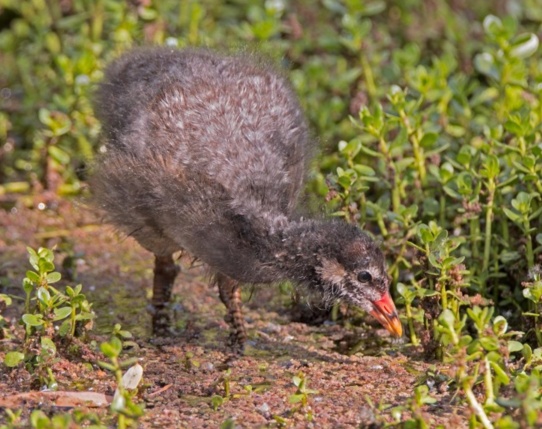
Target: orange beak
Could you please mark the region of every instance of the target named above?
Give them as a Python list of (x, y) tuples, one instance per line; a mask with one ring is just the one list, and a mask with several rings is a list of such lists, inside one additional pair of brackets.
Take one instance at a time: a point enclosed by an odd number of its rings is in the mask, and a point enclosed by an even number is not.
[(389, 292), (386, 292), (380, 300), (372, 302), (374, 309), (369, 313), (375, 318), (393, 335), (398, 337), (402, 336), (402, 326), (397, 313), (396, 308)]

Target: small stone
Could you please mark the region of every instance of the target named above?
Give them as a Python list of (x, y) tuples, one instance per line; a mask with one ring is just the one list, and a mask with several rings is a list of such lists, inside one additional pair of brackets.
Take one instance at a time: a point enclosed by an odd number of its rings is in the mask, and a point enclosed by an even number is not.
[(269, 414), (270, 410), (270, 408), (268, 404), (266, 403), (264, 403), (257, 407), (257, 411), (264, 415), (265, 415)]
[(201, 369), (202, 370), (206, 372), (210, 372), (214, 371), (215, 367), (214, 366), (211, 362), (203, 362), (200, 367)]
[(270, 322), (269, 322), (263, 330), (267, 333), (278, 333), (280, 332), (282, 328), (280, 325)]

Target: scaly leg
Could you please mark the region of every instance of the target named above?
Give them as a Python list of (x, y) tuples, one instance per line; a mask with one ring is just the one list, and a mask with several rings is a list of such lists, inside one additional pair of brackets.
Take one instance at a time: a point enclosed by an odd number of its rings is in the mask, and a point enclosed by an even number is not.
[(175, 279), (180, 269), (175, 263), (172, 255), (162, 256), (155, 255), (155, 261), (153, 285), (153, 295), (152, 299), (153, 313), (153, 318), (152, 322), (153, 330), (153, 334), (162, 336), (166, 334), (170, 325), (170, 320), (167, 307), (171, 298), (171, 294)]
[(229, 344), (236, 353), (242, 353), (247, 336), (245, 328), (243, 315), (241, 309), (242, 303), (239, 282), (236, 281), (225, 275), (218, 273), (216, 276), (215, 280), (218, 286), (220, 298), (228, 310), (228, 315), (224, 318), (231, 328), (231, 332), (229, 340)]

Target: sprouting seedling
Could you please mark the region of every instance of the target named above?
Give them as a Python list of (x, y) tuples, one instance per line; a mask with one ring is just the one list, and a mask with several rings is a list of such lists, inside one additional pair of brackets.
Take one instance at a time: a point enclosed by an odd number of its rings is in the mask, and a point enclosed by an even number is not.
[(222, 406), (224, 402), (228, 400), (232, 397), (231, 390), (231, 369), (224, 370), (222, 377), (219, 379), (219, 383), (222, 383), (223, 388), (224, 392), (222, 395), (217, 394), (212, 396), (211, 401), (212, 406), (215, 411), (221, 406)]
[(533, 277), (531, 281), (522, 283), (523, 288), (523, 296), (529, 301), (530, 311), (523, 313), (523, 316), (531, 317), (534, 318), (534, 331), (537, 341), (538, 346), (542, 346), (542, 328), (540, 320), (541, 320), (542, 302), (542, 278), (539, 267), (535, 267), (538, 269), (532, 269)]
[[(109, 342), (105, 342), (100, 345), (100, 349), (104, 355), (108, 358), (109, 362), (101, 361), (97, 363), (103, 368), (113, 372), (117, 383), (117, 392), (111, 404), (111, 411), (118, 414), (118, 429), (124, 429), (129, 426), (135, 425), (137, 419), (143, 415), (143, 408), (139, 405), (133, 402), (129, 391), (123, 379), (123, 368), (128, 368), (137, 364), (137, 358), (130, 358), (121, 361), (120, 356), (122, 352), (122, 343), (120, 339), (113, 335)], [(133, 372), (141, 375), (138, 369)], [(139, 376), (137, 382), (142, 378)]]
[(397, 283), (397, 291), (404, 300), (406, 317), (412, 344), (415, 346), (419, 345), (419, 340), (416, 334), (414, 323), (415, 317), (413, 311), (413, 303), (416, 298), (428, 297), (438, 295), (437, 291), (414, 286), (407, 286), (402, 283)]
[[(95, 317), (90, 305), (82, 291), (82, 286), (78, 285), (73, 288), (67, 285), (65, 295), (51, 285), (61, 280), (61, 274), (55, 270), (53, 250), (45, 248), (40, 248), (36, 251), (28, 247), (29, 261), (34, 270), (28, 270), (23, 281), (23, 288), (26, 294), (25, 305), (25, 314), (21, 317), (26, 329), (27, 340), (35, 332), (45, 333), (49, 331), (55, 323), (62, 321), (58, 333), (61, 336), (69, 335), (74, 336), (76, 332), (76, 326), (78, 322), (86, 321)], [(31, 302), (36, 301), (36, 306), (32, 309)]]
[(8, 327), (8, 323), (6, 319), (2, 315), (5, 309), (12, 304), (12, 298), (5, 294), (0, 294), (0, 340), (10, 338), (10, 335)]
[(299, 403), (300, 405), (299, 409), (307, 409), (306, 417), (310, 421), (312, 421), (314, 417), (312, 411), (313, 410), (308, 409), (309, 395), (320, 393), (316, 390), (310, 389), (309, 390), (307, 377), (301, 371), (297, 375), (292, 378), (292, 382), (297, 388), (296, 392), (289, 396), (289, 403), (294, 404)]

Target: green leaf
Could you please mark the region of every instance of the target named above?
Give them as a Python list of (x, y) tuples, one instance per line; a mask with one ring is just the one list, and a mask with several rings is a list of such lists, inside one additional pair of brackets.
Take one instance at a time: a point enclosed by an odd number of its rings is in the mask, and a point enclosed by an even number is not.
[(0, 294), (0, 302), (4, 302), (6, 306), (10, 306), (12, 303), (12, 298), (9, 296), (5, 294)]
[(60, 148), (56, 146), (49, 146), (48, 151), (49, 155), (58, 163), (62, 165), (66, 165), (69, 164), (70, 160), (70, 156), (67, 152)]
[(105, 343), (102, 343), (100, 346), (102, 353), (106, 356), (110, 358), (117, 357), (119, 356), (122, 350), (122, 344), (120, 340), (116, 337), (112, 337), (110, 341)]
[[(122, 368), (131, 367), (129, 366), (135, 365), (138, 361), (139, 360), (136, 356), (129, 358), (119, 363), (119, 366)], [(192, 364), (194, 364), (197, 362), (194, 360), (192, 360)], [(196, 363), (198, 364), (194, 366), (199, 366), (199, 363)]]
[(42, 321), (43, 316), (40, 314), (36, 315), (32, 314), (25, 314), (22, 316), (22, 320), (26, 325), (35, 327), (43, 325), (43, 319)]
[(14, 351), (6, 353), (6, 354), (4, 358), (4, 364), (8, 367), (12, 368), (18, 366), (20, 362), (24, 361), (24, 354), (20, 352)]
[(51, 117), (51, 112), (48, 110), (44, 108), (40, 108), (38, 112), (38, 117), (41, 123), (49, 128), (52, 126), (53, 121)]
[(417, 234), (422, 244), (427, 244), (431, 243), (434, 239), (434, 237), (430, 229), (427, 225), (423, 224), (419, 224), (417, 228)]
[(506, 130), (512, 134), (517, 135), (515, 136), (523, 137), (525, 133), (524, 132), (523, 127), (518, 123), (509, 119), (505, 122), (504, 126)]
[(490, 337), (483, 337), (479, 338), (480, 343), (485, 350), (488, 351), (495, 351), (499, 349), (499, 345), (497, 339)]
[(452, 311), (448, 309), (444, 309), (438, 319), (442, 324), (450, 329), (453, 329), (455, 322), (455, 317)]
[(52, 423), (43, 411), (39, 410), (34, 410), (31, 414), (30, 419), (32, 427), (32, 428), (37, 429), (50, 429), (52, 426), (53, 428)]
[(27, 251), (29, 254), (29, 261), (32, 266), (35, 270), (39, 270), (38, 263), (39, 257), (35, 250), (29, 247), (27, 247)]
[(506, 319), (502, 316), (497, 316), (493, 321), (493, 330), (496, 335), (500, 336), (505, 334), (508, 328), (508, 323)]
[(53, 251), (47, 248), (39, 248), (37, 254), (38, 252), (39, 257), (47, 261), (52, 263), (54, 259), (54, 255)]
[(498, 176), (499, 172), (499, 162), (498, 158), (494, 155), (489, 155), (486, 159), (483, 166), (482, 170), (480, 172), (481, 175), (489, 179), (494, 179)]
[(51, 338), (45, 337), (41, 337), (41, 346), (43, 351), (44, 351), (51, 356), (53, 356), (56, 354), (56, 350), (57, 350), (55, 345)]
[(423, 207), (423, 212), (424, 216), (432, 217), (436, 216), (439, 212), (440, 211), (440, 207), (439, 203), (436, 199), (432, 198), (427, 198), (424, 200)]
[(138, 10), (139, 15), (142, 19), (146, 21), (150, 21), (155, 20), (158, 16), (158, 14), (156, 10), (148, 7), (139, 7)]
[(288, 399), (289, 401), (289, 403), (293, 404), (298, 403), (303, 401), (305, 395), (303, 394), (292, 394), (294, 395), (290, 395)]
[(491, 36), (495, 36), (501, 32), (502, 32), (503, 28), (502, 22), (499, 18), (495, 16), (490, 14), (485, 17), (483, 21), (483, 27), (486, 34)]
[(480, 73), (499, 81), (500, 74), (497, 68), (495, 60), (493, 56), (490, 53), (484, 52), (483, 53), (477, 54), (474, 58), (474, 65), (476, 70)]
[(225, 421), (221, 423), (220, 428), (221, 429), (237, 429), (237, 426), (234, 419), (233, 418), (229, 418), (225, 420)]
[(375, 176), (375, 172), (374, 169), (368, 166), (359, 164), (353, 165), (353, 169), (361, 176)]
[(498, 98), (499, 94), (498, 88), (490, 87), (484, 89), (476, 95), (473, 98), (470, 103), (471, 106), (474, 106), (488, 102), (491, 102), (497, 98)]
[(522, 352), (523, 357), (525, 360), (526, 364), (528, 364), (531, 362), (533, 354), (532, 348), (527, 344), (524, 344)]
[(101, 361), (98, 361), (98, 365), (103, 368), (110, 371), (115, 371), (116, 369), (117, 368), (113, 365), (109, 363)]
[(36, 284), (39, 284), (40, 282), (40, 275), (33, 271), (31, 271), (30, 270), (26, 272), (26, 278), (27, 278), (32, 282)]
[(438, 134), (434, 133), (426, 133), (422, 138), (420, 141), (420, 146), (424, 147), (425, 148), (429, 148), (433, 147), (433, 146), (438, 139)]
[(61, 278), (61, 274), (58, 272), (50, 272), (46, 277), (47, 282), (50, 284), (58, 282)]
[(440, 166), (439, 173), (440, 178), (442, 183), (447, 183), (454, 175), (454, 169), (452, 164), (448, 162), (445, 162)]
[(510, 383), (510, 379), (508, 375), (507, 375), (498, 363), (492, 361), (488, 361), (495, 374), (497, 378), (502, 384), (507, 385)]
[(70, 315), (72, 311), (71, 307), (64, 307), (60, 308), (55, 308), (54, 311), (55, 316), (53, 321), (57, 321), (62, 320), (69, 316), (71, 316)]
[(502, 209), (508, 218), (514, 222), (515, 223), (519, 223), (521, 220), (520, 216), (516, 213), (509, 209), (505, 207), (502, 208)]
[(61, 337), (64, 337), (70, 333), (71, 329), (71, 320), (69, 319), (67, 319), (60, 325), (59, 330), (58, 332)]
[(509, 341), (508, 342), (508, 349), (510, 353), (518, 352), (523, 350), (524, 346), (523, 344), (517, 341), (511, 340)]
[(34, 286), (33, 282), (29, 279), (25, 277), (23, 280), (22, 285), (23, 285), (23, 289), (28, 296), (33, 290), (34, 288)]
[(517, 37), (512, 43), (512, 48), (509, 54), (513, 57), (522, 59), (527, 58), (531, 56), (537, 51), (539, 44), (539, 39), (535, 34), (531, 33), (527, 33)]
[(429, 255), (428, 253), (428, 259), (431, 265), (434, 267), (439, 269), (442, 268), (442, 264), (439, 261), (437, 257), (434, 253), (430, 253)]
[(44, 273), (53, 271), (55, 267), (53, 263), (43, 258), (40, 258), (38, 262), (39, 269), (40, 273)]
[(224, 401), (224, 399), (223, 397), (218, 395), (214, 395), (213, 397), (212, 395), (211, 402), (212, 408), (216, 411), (219, 407), (223, 405)]
[(48, 290), (44, 287), (38, 287), (36, 295), (38, 300), (44, 305), (48, 307), (52, 304), (51, 296)]

